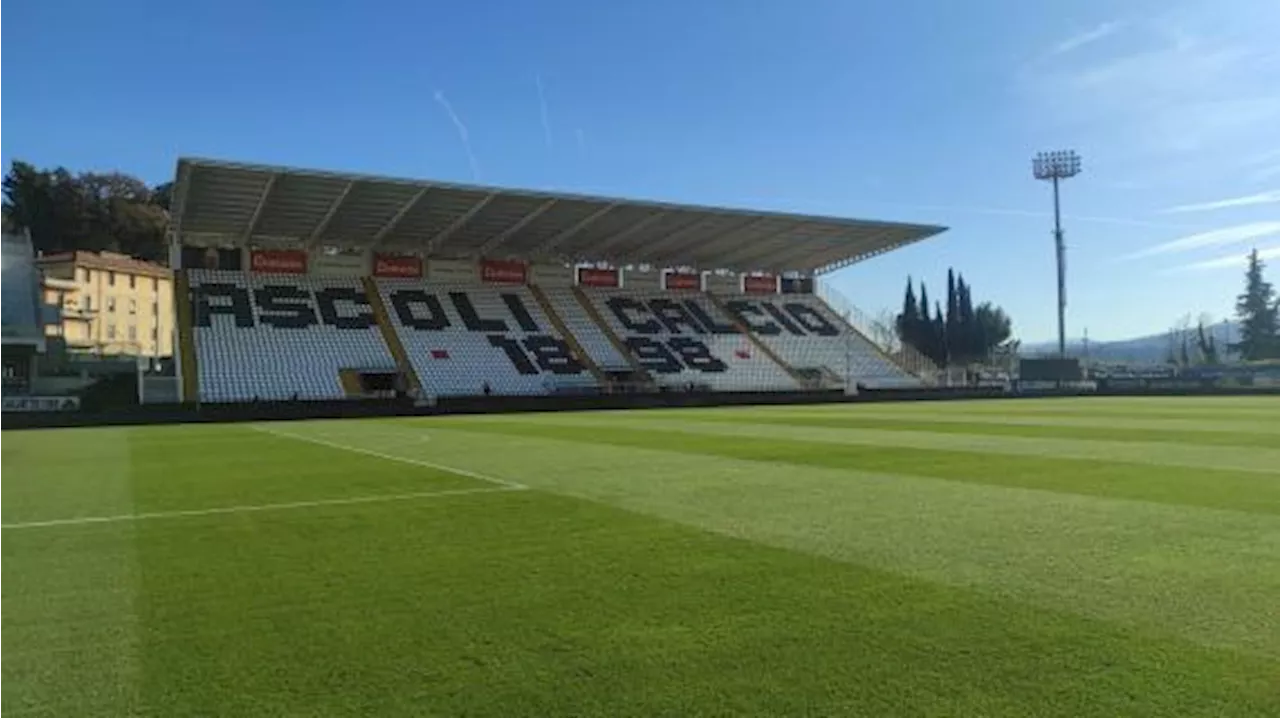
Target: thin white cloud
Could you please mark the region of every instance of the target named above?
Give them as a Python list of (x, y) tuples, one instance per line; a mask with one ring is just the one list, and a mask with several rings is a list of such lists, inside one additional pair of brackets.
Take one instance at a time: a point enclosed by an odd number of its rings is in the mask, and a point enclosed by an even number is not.
[(1092, 29), (1067, 38), (1055, 45), (1050, 51), (1050, 55), (1059, 55), (1067, 53), (1106, 38), (1114, 34), (1122, 28), (1124, 24), (1117, 21), (1108, 21), (1100, 24)]
[(539, 105), (540, 118), (546, 147), (550, 151), (553, 147), (553, 139), (548, 107), (541, 75), (535, 73), (535, 80)]
[(1251, 172), (1250, 177), (1255, 181), (1263, 181), (1271, 179), (1280, 175), (1280, 164), (1258, 167)]
[[(1244, 269), (1250, 252), (1242, 252), (1208, 260), (1188, 264), (1172, 268), (1167, 272), (1202, 271), (1231, 268)], [(1258, 257), (1264, 260), (1280, 258), (1280, 246), (1258, 249)]]
[(1182, 205), (1171, 207), (1161, 211), (1163, 213), (1181, 213), (1210, 211), (1231, 208), (1280, 203), (1280, 190), (1271, 190), (1248, 195), (1207, 202)]
[[(1275, 146), (1275, 127), (1280, 125), (1280, 98), (1274, 91), (1280, 79), (1280, 56), (1272, 31), (1280, 21), (1280, 3), (1259, 3), (1254, 0), (1221, 0), (1211, 5), (1190, 0), (1171, 0), (1158, 12), (1126, 24), (1124, 43), (1107, 43), (1106, 52), (1058, 54), (1021, 71), (1019, 81), (1035, 113), (1033, 120), (1042, 133), (1046, 128), (1084, 140), (1089, 147), (1121, 164), (1138, 167), (1183, 162), (1199, 167), (1199, 176), (1236, 168), (1243, 159)], [(1101, 27), (1058, 44), (1070, 48), (1073, 41), (1086, 39)]]
[(1123, 258), (1134, 259), (1205, 248), (1237, 244), (1280, 234), (1280, 221), (1263, 221), (1220, 228), (1183, 237), (1135, 252)]
[[(1010, 208), (985, 207), (981, 206), (962, 206), (885, 202), (879, 204), (913, 210), (947, 212), (991, 216), (1023, 217), (1049, 219), (1053, 216), (1051, 212)], [(1186, 225), (1173, 224), (1166, 222), (1158, 222), (1122, 217), (1064, 214), (1063, 219), (1065, 223), (1074, 222), (1143, 227), (1162, 229), (1187, 229)]]
[(444, 110), (456, 129), (468, 159), (474, 182), (480, 180), (479, 166), (471, 145), (468, 128), (462, 121), (442, 91), (437, 89), (434, 94), (434, 99)]

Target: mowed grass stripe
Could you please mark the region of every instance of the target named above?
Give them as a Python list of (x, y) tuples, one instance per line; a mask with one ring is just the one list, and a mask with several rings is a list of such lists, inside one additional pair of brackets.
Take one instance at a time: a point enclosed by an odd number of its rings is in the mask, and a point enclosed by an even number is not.
[(1088, 424), (1074, 422), (1065, 424), (1054, 418), (998, 417), (967, 417), (883, 414), (869, 415), (860, 411), (852, 411), (845, 415), (762, 412), (754, 411), (738, 412), (727, 411), (713, 414), (682, 415), (681, 419), (728, 423), (772, 424), (834, 428), (879, 429), (958, 434), (1084, 439), (1110, 441), (1165, 442), (1169, 443), (1270, 448), (1280, 448), (1280, 433), (1254, 433), (1235, 431), (1228, 432), (1216, 426), (1205, 430), (1169, 430), (1154, 428), (1131, 428), (1105, 421)]
[[(71, 689), (95, 696), (99, 710), (79, 714), (128, 715), (141, 671), (139, 607), (147, 598), (139, 593), (141, 568), (135, 532), (127, 526), (107, 537), (100, 537), (91, 551), (81, 551), (75, 539), (56, 533), (27, 541), (5, 530), (3, 550), (3, 714), (64, 715), (68, 713), (50, 709)], [(134, 505), (133, 465), (135, 460), (127, 429), (5, 432), (4, 517), (127, 510)]]
[[(1121, 442), (1043, 437), (986, 436), (979, 434), (954, 435), (942, 433), (899, 430), (808, 427), (744, 423), (730, 424), (681, 420), (677, 409), (669, 412), (671, 418), (661, 424), (665, 429), (753, 439), (790, 438), (806, 441), (904, 448), (967, 451), (990, 454), (1034, 456), (1064, 459), (1088, 459), (1162, 466), (1228, 470), (1280, 476), (1280, 448), (1236, 447), (1185, 445), (1154, 442)], [(655, 422), (632, 413), (611, 415), (605, 419), (581, 416), (557, 415), (542, 417), (541, 423), (587, 428), (607, 422), (610, 427), (642, 429), (654, 428)]]
[(1066, 460), (1050, 456), (993, 454), (973, 451), (837, 443), (790, 438), (706, 434), (692, 421), (688, 430), (672, 431), (653, 424), (617, 426), (615, 422), (601, 421), (591, 426), (563, 425), (538, 419), (497, 420), (493, 419), (450, 422), (449, 429), (502, 435), (540, 437), (574, 442), (643, 448), (755, 461), (879, 472), (1087, 495), (1280, 515), (1280, 481), (1253, 473), (1235, 471), (1149, 465), (1078, 458)]
[[(1229, 646), (1280, 657), (1280, 627), (1274, 622), (1274, 595), (1280, 595), (1280, 523), (1275, 516), (1121, 500), (850, 470), (752, 461), (664, 450), (663, 442), (644, 448), (515, 436), (503, 437), (441, 429), (454, 422), (422, 421), (434, 427), (430, 453), (446, 462), (468, 461), (478, 469), (505, 475), (520, 466), (521, 479), (536, 489), (588, 499), (707, 530), (959, 586), (966, 586), (1052, 608), (1160, 630), (1215, 646)], [(383, 433), (376, 425), (352, 422), (342, 429), (346, 439), (376, 446)], [(1216, 586), (1232, 586), (1229, 595), (1216, 590)]]
[(135, 502), (130, 464), (130, 428), (96, 428), (46, 431), (5, 431), (4, 436), (4, 463), (14, 471), (5, 475), (2, 511), (3, 523), (43, 518), (133, 511)]
[[(1137, 419), (1167, 419), (1248, 420), (1280, 418), (1280, 396), (1243, 396), (1239, 397), (1164, 397), (1142, 398), (1084, 397), (1033, 399), (1026, 398), (964, 401), (896, 402), (858, 405), (876, 411), (910, 413), (920, 412), (965, 415), (1010, 415), (1079, 416), (1088, 418), (1113, 417), (1129, 417)], [(809, 406), (806, 410), (842, 410), (842, 406)], [(797, 407), (775, 407), (783, 412)]]
[[(343, 713), (390, 715), (651, 715), (728, 714), (795, 715), (815, 713), (1112, 716), (1142, 710), (1189, 715), (1248, 715), (1273, 709), (1280, 699), (1269, 690), (1277, 662), (1197, 646), (1188, 642), (795, 552), (763, 547), (596, 504), (527, 491), (488, 505), (401, 507), (342, 522), (341, 530), (300, 517), (252, 525), (213, 524), (200, 533), (151, 524), (142, 533), (146, 603), (144, 694), (148, 707), (173, 716), (199, 709), (218, 714)], [(210, 545), (241, 546), (240, 551), (207, 551)]]
[[(261, 432), (245, 424), (214, 427), (164, 427), (157, 430), (138, 430), (130, 435), (135, 454), (134, 477), (136, 503), (133, 513), (150, 513), (251, 505), (351, 499), (374, 496), (489, 488), (492, 484), (435, 468), (404, 463)], [(307, 466), (306, 472), (299, 472), (300, 462)]]

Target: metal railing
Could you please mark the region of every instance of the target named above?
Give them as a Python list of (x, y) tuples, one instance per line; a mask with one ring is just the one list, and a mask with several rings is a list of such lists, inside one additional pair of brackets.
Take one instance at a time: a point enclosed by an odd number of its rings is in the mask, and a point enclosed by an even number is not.
[(878, 321), (859, 308), (828, 283), (818, 280), (815, 287), (816, 295), (825, 302), (856, 331), (901, 367), (928, 383), (936, 383), (941, 373), (940, 369), (934, 362), (912, 346), (901, 341), (893, 327)]

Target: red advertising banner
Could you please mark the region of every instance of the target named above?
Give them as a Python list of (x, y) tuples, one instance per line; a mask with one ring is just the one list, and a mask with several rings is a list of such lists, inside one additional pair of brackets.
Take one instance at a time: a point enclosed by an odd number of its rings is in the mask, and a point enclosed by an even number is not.
[(620, 285), (619, 277), (619, 273), (617, 269), (602, 269), (583, 267), (578, 269), (578, 284), (591, 287), (616, 288)]
[(304, 251), (280, 250), (252, 250), (250, 267), (253, 272), (283, 274), (306, 274), (308, 265), (308, 254)]
[(423, 262), (421, 258), (413, 256), (374, 253), (372, 276), (390, 278), (421, 278), (423, 274)]
[(526, 282), (527, 274), (527, 265), (521, 261), (503, 260), (481, 260), (480, 264), (481, 276), (482, 281), (498, 283), (522, 284)]
[(778, 292), (778, 285), (776, 276), (772, 275), (764, 275), (762, 276), (745, 276), (743, 280), (743, 288), (746, 293), (759, 294), (773, 294)]
[(701, 276), (697, 274), (671, 272), (666, 274), (664, 280), (666, 290), (701, 290)]

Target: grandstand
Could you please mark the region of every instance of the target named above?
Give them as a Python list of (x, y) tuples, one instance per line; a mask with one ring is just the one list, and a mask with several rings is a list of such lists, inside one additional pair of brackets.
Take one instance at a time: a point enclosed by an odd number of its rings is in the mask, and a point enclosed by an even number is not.
[(263, 400), (324, 400), (406, 393), (423, 399), (481, 394), (524, 396), (565, 392), (674, 391), (768, 392), (823, 389), (853, 393), (860, 387), (916, 387), (929, 378), (901, 361), (901, 351), (878, 345), (814, 293), (817, 276), (942, 232), (941, 227), (681, 205), (183, 159), (178, 162), (174, 196), (172, 250), (178, 322), (178, 353), (183, 399), (211, 403)]

